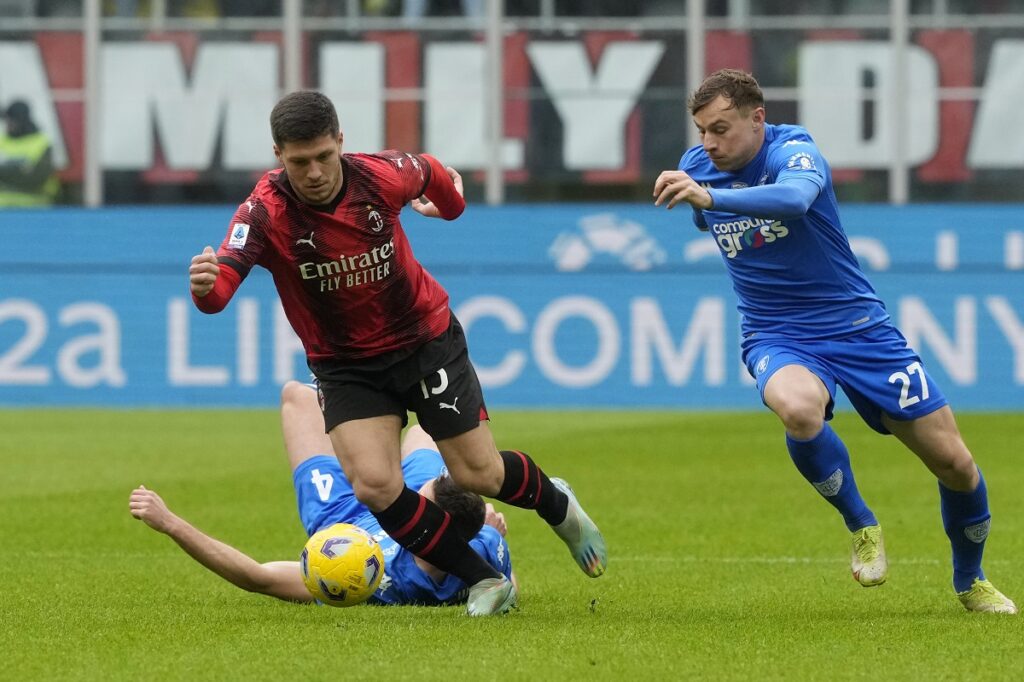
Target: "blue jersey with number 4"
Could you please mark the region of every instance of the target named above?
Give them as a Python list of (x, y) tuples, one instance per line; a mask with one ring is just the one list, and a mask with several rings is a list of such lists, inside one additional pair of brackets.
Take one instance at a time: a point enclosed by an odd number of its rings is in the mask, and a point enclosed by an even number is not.
[[(336, 457), (321, 455), (305, 460), (294, 470), (293, 477), (301, 521), (308, 534), (337, 523), (349, 523), (367, 530), (381, 546), (385, 562), (384, 577), (368, 603), (437, 605), (465, 602), (469, 590), (463, 581), (449, 574), (441, 581), (435, 581), (417, 566), (413, 554), (402, 547), (384, 532), (370, 510), (359, 502)], [(445, 466), (439, 452), (420, 448), (402, 460), (403, 477), (407, 486), (415, 491), (445, 471)], [(470, 546), (496, 569), (507, 577), (511, 577), (511, 560), (507, 544), (498, 531), (485, 524), (480, 532), (469, 542)]]
[[(744, 335), (831, 339), (857, 334), (889, 319), (886, 310), (860, 268), (840, 223), (829, 167), (804, 127), (789, 125), (765, 125), (765, 142), (753, 160), (735, 172), (718, 171), (700, 145), (685, 151), (678, 168), (709, 190), (715, 203), (713, 209), (693, 212), (695, 223), (715, 237), (738, 297)], [(808, 208), (792, 200), (801, 196), (812, 199)], [(745, 193), (744, 188), (758, 188)]]

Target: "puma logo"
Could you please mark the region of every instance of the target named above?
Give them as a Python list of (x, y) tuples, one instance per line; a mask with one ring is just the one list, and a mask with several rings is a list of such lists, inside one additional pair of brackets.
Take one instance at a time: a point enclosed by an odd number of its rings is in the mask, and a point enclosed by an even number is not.
[(300, 239), (296, 240), (295, 244), (296, 246), (300, 244), (305, 243), (309, 245), (310, 247), (315, 249), (315, 246), (313, 240), (314, 235), (316, 231), (311, 231), (309, 237), (305, 239)]
[(458, 400), (458, 396), (456, 396), (452, 404), (449, 404), (439, 401), (439, 407), (443, 409), (451, 409), (456, 413), (462, 415), (456, 405)]
[(251, 211), (254, 205), (252, 202), (247, 200), (245, 203), (249, 212), (251, 213)]

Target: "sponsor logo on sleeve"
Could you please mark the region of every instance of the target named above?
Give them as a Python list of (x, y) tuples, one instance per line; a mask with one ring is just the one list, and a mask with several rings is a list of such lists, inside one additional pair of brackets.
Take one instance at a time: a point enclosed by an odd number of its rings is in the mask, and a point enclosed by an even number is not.
[(805, 152), (799, 152), (789, 157), (786, 164), (789, 169), (811, 170), (815, 170), (814, 158), (809, 154)]
[(231, 235), (229, 239), (228, 246), (234, 248), (243, 248), (246, 244), (248, 233), (250, 229), (250, 225), (243, 223), (235, 223), (232, 228)]

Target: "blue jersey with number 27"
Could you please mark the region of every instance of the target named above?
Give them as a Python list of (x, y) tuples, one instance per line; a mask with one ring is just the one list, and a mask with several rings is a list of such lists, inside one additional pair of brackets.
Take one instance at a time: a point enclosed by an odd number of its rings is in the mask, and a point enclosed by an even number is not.
[[(711, 192), (715, 207), (694, 213), (694, 221), (715, 238), (739, 299), (744, 336), (836, 339), (861, 332), (889, 320), (886, 310), (860, 268), (840, 223), (830, 169), (805, 128), (791, 125), (765, 125), (765, 142), (753, 160), (735, 172), (718, 171), (700, 145), (685, 151), (678, 167)], [(798, 196), (814, 197), (808, 208), (792, 200)], [(736, 192), (745, 188), (758, 188), (752, 192)]]

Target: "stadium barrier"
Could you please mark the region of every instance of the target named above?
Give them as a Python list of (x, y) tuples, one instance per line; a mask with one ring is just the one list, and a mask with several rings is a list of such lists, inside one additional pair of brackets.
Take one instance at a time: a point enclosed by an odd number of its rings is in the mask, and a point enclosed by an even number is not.
[[(448, 224), (405, 211), (402, 218), (417, 256), (450, 292), (453, 307), (468, 331), (472, 356), (491, 406), (750, 408), (760, 403), (739, 358), (739, 319), (715, 239), (694, 229), (687, 209), (665, 210), (639, 204), (471, 206), (460, 220)], [(300, 345), (284, 318), (268, 273), (255, 269), (224, 313), (210, 317), (194, 309), (187, 290), (188, 260), (206, 244), (218, 245), (227, 231), (234, 207), (74, 209), (0, 213), (0, 229), (7, 247), (0, 252), (0, 405), (116, 405), (120, 406), (273, 405), (284, 380), (309, 377)], [(841, 212), (855, 252), (899, 325), (951, 400), (961, 409), (1024, 410), (1024, 205), (887, 206), (849, 205)], [(737, 239), (725, 248), (758, 248), (758, 239)]]

